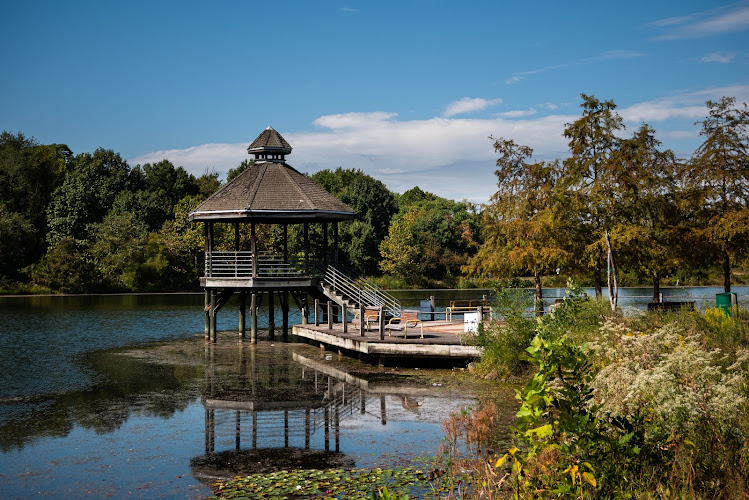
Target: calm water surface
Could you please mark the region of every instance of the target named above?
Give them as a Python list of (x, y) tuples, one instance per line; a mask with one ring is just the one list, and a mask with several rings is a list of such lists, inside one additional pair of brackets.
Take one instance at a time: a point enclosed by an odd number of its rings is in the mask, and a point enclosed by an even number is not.
[[(382, 466), (407, 463), (422, 455), (435, 455), (440, 443), (442, 422), (452, 412), (475, 403), (477, 393), (458, 382), (452, 370), (385, 370), (350, 359), (327, 355), (308, 345), (262, 341), (256, 346), (237, 342), (235, 334), (224, 332), (214, 348), (203, 343), (203, 295), (129, 295), (119, 296), (0, 297), (0, 320), (4, 326), (0, 355), (0, 498), (84, 497), (197, 498), (209, 495), (212, 478), (281, 467)], [(219, 330), (237, 330), (237, 315), (230, 304), (219, 313)], [(498, 396), (508, 417), (515, 411), (511, 389)]]

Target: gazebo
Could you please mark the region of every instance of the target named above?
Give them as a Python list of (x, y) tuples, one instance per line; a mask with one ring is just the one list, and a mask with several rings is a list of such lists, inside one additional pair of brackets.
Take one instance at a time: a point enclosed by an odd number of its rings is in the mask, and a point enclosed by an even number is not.
[[(379, 299), (356, 289), (355, 280), (337, 268), (338, 222), (356, 218), (355, 211), (285, 162), (285, 157), (293, 151), (288, 142), (273, 128), (268, 127), (248, 146), (248, 153), (254, 156), (254, 163), (198, 206), (188, 215), (191, 221), (204, 223), (205, 270), (199, 281), (205, 292), (205, 339), (216, 341), (216, 314), (234, 293), (239, 294), (239, 334), (244, 339), (247, 297), (250, 297), (251, 337), (253, 344), (257, 339), (257, 312), (263, 296), (267, 296), (269, 312), (269, 335), (272, 340), (274, 333), (274, 300), (278, 296), (283, 316), (283, 339), (288, 335), (289, 297), (293, 298), (302, 311), (303, 323), (309, 316), (308, 296), (318, 297), (355, 307), (375, 304)], [(259, 250), (256, 228), (258, 224), (282, 226), (281, 248)], [(217, 250), (214, 229), (216, 224), (234, 225), (233, 250)], [(289, 255), (288, 226), (293, 224), (302, 225), (303, 255)], [(310, 254), (310, 224), (322, 224), (322, 254), (315, 259)], [(244, 224), (250, 226), (250, 241), (241, 241), (239, 227)], [(328, 224), (333, 224), (333, 253), (329, 258)], [(344, 281), (347, 292), (340, 290)], [(351, 296), (358, 294), (358, 301)]]

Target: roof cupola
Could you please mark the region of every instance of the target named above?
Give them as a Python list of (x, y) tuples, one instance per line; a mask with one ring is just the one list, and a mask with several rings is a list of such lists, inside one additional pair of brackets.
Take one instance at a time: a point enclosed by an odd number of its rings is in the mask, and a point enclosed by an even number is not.
[(248, 154), (255, 154), (255, 162), (272, 161), (285, 161), (285, 155), (290, 154), (292, 149), (288, 142), (274, 129), (269, 126), (248, 146)]

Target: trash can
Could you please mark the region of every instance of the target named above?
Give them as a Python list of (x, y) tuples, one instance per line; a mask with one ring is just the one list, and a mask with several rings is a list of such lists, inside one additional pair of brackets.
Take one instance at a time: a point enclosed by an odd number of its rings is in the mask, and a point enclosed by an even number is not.
[(716, 295), (716, 307), (724, 311), (727, 316), (733, 316), (733, 305), (736, 304), (736, 293), (721, 293)]

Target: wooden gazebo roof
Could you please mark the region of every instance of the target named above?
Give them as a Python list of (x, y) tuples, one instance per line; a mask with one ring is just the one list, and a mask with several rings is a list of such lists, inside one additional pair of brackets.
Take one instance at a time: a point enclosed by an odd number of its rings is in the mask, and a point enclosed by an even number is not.
[(291, 147), (278, 132), (269, 127), (248, 147), (248, 152), (256, 155), (255, 163), (199, 205), (189, 216), (190, 220), (197, 221), (291, 223), (332, 221), (353, 219), (357, 212), (286, 163), (283, 157), (291, 152)]

